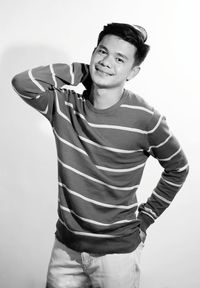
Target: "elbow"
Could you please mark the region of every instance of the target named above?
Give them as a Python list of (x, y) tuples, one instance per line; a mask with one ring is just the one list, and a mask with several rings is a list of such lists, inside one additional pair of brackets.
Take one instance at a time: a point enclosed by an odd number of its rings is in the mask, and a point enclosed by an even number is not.
[(12, 86), (14, 89), (15, 90), (18, 92), (20, 84), (20, 79), (18, 78), (21, 78), (17, 75), (13, 77), (11, 81)]
[(24, 80), (24, 75), (25, 74), (21, 73), (16, 75), (12, 78), (11, 83), (13, 88), (18, 94), (23, 95), (24, 95), (24, 84), (25, 78)]
[(12, 87), (15, 89), (13, 90), (17, 90), (18, 92), (19, 81), (20, 83), (18, 75), (17, 75), (13, 77), (11, 81)]

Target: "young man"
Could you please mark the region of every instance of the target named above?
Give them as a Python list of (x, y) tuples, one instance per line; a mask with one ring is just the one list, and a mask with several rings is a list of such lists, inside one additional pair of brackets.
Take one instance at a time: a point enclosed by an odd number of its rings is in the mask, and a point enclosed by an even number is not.
[[(45, 67), (35, 68), (15, 76), (12, 83), (17, 93), (29, 104), (38, 110), (50, 121), (55, 136), (58, 156), (58, 185), (59, 189), (58, 210), (58, 218), (55, 242), (49, 266), (47, 281), (47, 287), (52, 288), (82, 287), (127, 288), (139, 287), (140, 264), (139, 262), (140, 254), (146, 235), (146, 230), (169, 205), (182, 185), (188, 173), (188, 166), (186, 158), (178, 142), (169, 129), (164, 118), (140, 97), (123, 88), (125, 83), (137, 75), (140, 69), (140, 65), (148, 53), (149, 47), (145, 42), (147, 38), (147, 32), (141, 27), (118, 23), (113, 23), (105, 26), (99, 36), (97, 46), (92, 55), (90, 65), (75, 63), (71, 65), (63, 64), (55, 64)], [(150, 155), (156, 158), (164, 169), (159, 182), (147, 201), (138, 207), (136, 195), (146, 161)], [(63, 88), (65, 84), (77, 86), (81, 81), (87, 89), (81, 95), (71, 90)]]

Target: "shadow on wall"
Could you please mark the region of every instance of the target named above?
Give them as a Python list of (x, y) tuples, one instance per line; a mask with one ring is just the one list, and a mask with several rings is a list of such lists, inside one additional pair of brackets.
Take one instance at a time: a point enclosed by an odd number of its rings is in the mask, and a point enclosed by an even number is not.
[(44, 287), (47, 266), (55, 229), (57, 201), (57, 174), (56, 151), (50, 125), (46, 119), (31, 107), (21, 100), (11, 86), (11, 80), (14, 75), (30, 68), (56, 62), (68, 62), (68, 57), (64, 52), (41, 45), (42, 46), (13, 46), (4, 51), (0, 64), (1, 94), (1, 111), (0, 115), (1, 119), (0, 124), (1, 131), (0, 152), (1, 156), (0, 173), (0, 188), (1, 192), (0, 211), (0, 224), (1, 230), (0, 245), (1, 249), (0, 267), (2, 267), (0, 282), (0, 287), (9, 288), (13, 287), (28, 288)]

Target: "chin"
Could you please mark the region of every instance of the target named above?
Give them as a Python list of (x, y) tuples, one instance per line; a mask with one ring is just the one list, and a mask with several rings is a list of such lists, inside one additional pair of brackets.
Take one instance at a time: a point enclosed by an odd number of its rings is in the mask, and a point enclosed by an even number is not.
[(112, 79), (107, 78), (110, 76), (103, 77), (96, 75), (91, 75), (92, 80), (94, 85), (95, 85), (100, 88), (109, 88), (113, 86), (112, 80), (111, 82), (110, 80)]
[(95, 77), (91, 80), (93, 80), (93, 84), (97, 87), (102, 88), (109, 88), (113, 87), (113, 84), (111, 82), (107, 81), (104, 79), (98, 79)]

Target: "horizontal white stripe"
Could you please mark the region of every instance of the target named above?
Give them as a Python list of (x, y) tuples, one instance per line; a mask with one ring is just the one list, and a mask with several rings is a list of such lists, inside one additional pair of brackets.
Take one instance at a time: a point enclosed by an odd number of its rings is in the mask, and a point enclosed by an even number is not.
[(140, 212), (143, 213), (147, 215), (155, 221), (154, 217), (149, 213), (143, 210)]
[(127, 220), (126, 219), (124, 220), (114, 222), (107, 224), (109, 223), (104, 223), (96, 221), (86, 218), (80, 216), (72, 210), (63, 206), (64, 205), (60, 205), (60, 208), (63, 210), (75, 215), (77, 217), (83, 221), (89, 223), (101, 226), (109, 227), (110, 226), (119, 224), (128, 223), (135, 221), (135, 219)]
[(56, 99), (56, 105), (57, 111), (60, 116), (66, 120), (71, 123), (70, 119), (60, 110), (59, 102), (57, 92), (58, 91), (54, 90), (55, 91)]
[(148, 131), (136, 128), (134, 128), (123, 126), (111, 125), (99, 124), (95, 124), (88, 122), (87, 122), (91, 127), (107, 129), (113, 129), (126, 131), (138, 133), (143, 134), (150, 134), (154, 132), (155, 132), (155, 131), (159, 126), (162, 120), (162, 116), (160, 116), (160, 118), (155, 126), (152, 130)]
[[(102, 124), (98, 124), (92, 123), (87, 121), (84, 115), (83, 115), (77, 111), (74, 110), (74, 114), (78, 115), (79, 117), (85, 121), (90, 126), (95, 128), (112, 129), (126, 131), (138, 133), (144, 134), (148, 134), (152, 133), (157, 129), (160, 124), (162, 120), (162, 116), (161, 115), (158, 121), (158, 122), (152, 130), (148, 131), (136, 128), (128, 127), (124, 126), (112, 125)], [(69, 106), (73, 109), (74, 109), (73, 103), (72, 105), (70, 105), (66, 103)]]
[(164, 181), (170, 185), (177, 187), (182, 187), (183, 184), (177, 184), (164, 179), (165, 178), (161, 177), (163, 181)]
[(128, 127), (124, 126), (112, 125), (100, 124), (96, 124), (88, 122), (87, 122), (89, 126), (96, 128), (108, 129), (119, 130), (133, 132), (143, 134), (148, 134), (149, 132), (147, 131), (135, 128)]
[(26, 99), (35, 99), (32, 97), (26, 96), (18, 93), (20, 96)]
[(167, 143), (172, 136), (172, 134), (170, 134), (164, 141), (157, 145), (153, 145), (149, 147), (148, 152), (153, 148), (159, 148)]
[(76, 231), (71, 229), (59, 218), (59, 221), (62, 222), (60, 223), (64, 225), (66, 229), (70, 231), (72, 233), (78, 235), (87, 236), (99, 238), (114, 238), (117, 236), (105, 234), (98, 234), (83, 232)]
[(31, 99), (29, 100), (35, 99), (31, 96), (27, 96), (23, 95), (17, 91), (17, 89), (13, 86), (14, 91), (21, 97), (27, 99)]
[(53, 64), (50, 65), (50, 70), (52, 74), (52, 78), (54, 82), (56, 89), (58, 85), (57, 86), (56, 76), (54, 71)]
[(99, 148), (110, 151), (118, 153), (134, 153), (143, 151), (142, 149), (134, 150), (128, 150), (115, 148), (101, 145), (84, 137), (80, 136), (78, 137), (83, 141)]
[(145, 163), (138, 165), (134, 167), (123, 169), (116, 169), (100, 166), (96, 166), (98, 169), (106, 171), (120, 173), (133, 171), (141, 168), (145, 166)]
[(69, 102), (65, 101), (65, 105), (69, 106), (69, 107), (73, 108), (73, 104)]
[(58, 158), (58, 162), (64, 167), (67, 169), (72, 171), (77, 174), (83, 176), (83, 177), (95, 182), (103, 185), (108, 187), (112, 189), (122, 190), (123, 191), (128, 191), (138, 188), (139, 185), (135, 185), (130, 187), (119, 187), (111, 185), (108, 184), (100, 180), (86, 174), (68, 165), (63, 162)]
[[(17, 94), (23, 98), (31, 100), (38, 99), (40, 98), (40, 95), (35, 96), (37, 97), (26, 96), (21, 94), (14, 88), (14, 89), (17, 93)], [(43, 110), (36, 109), (41, 113), (44, 114), (46, 114), (48, 113), (48, 104), (47, 107)]]
[(176, 152), (167, 158), (157, 158), (157, 160), (162, 161), (168, 161), (172, 159), (174, 157), (181, 151), (181, 146)]
[(109, 204), (97, 201), (84, 196), (70, 189), (64, 184), (60, 182), (58, 182), (59, 186), (64, 187), (69, 193), (86, 201), (94, 204), (99, 206), (114, 209), (112, 208), (116, 209), (116, 208), (118, 209), (129, 210), (133, 208), (138, 206), (138, 204), (136, 203), (130, 205), (124, 206), (126, 205), (117, 205)]
[(69, 84), (73, 85), (74, 83), (75, 78), (74, 75), (75, 77), (73, 70), (73, 65), (71, 65), (73, 64), (69, 65), (69, 70), (71, 78), (71, 83)]
[[(130, 172), (141, 168), (145, 166), (145, 163), (138, 165), (134, 167), (123, 169), (115, 169), (107, 167), (99, 166), (100, 165), (95, 165), (95, 166), (97, 169), (112, 172), (121, 173)], [(54, 133), (57, 138), (58, 139), (63, 143), (74, 149), (79, 152), (89, 157), (89, 155), (82, 149), (69, 142), (63, 138), (59, 136), (54, 127), (53, 129)]]
[(157, 218), (157, 216), (155, 212), (151, 209), (145, 206), (144, 205), (144, 210), (141, 211), (146, 211), (146, 212), (151, 214), (154, 218)]
[(134, 132), (142, 134), (150, 134), (156, 131), (156, 130), (159, 126), (162, 120), (162, 116), (161, 115), (157, 123), (153, 129), (148, 131), (136, 128), (133, 128), (124, 126), (112, 125), (100, 124), (96, 124), (88, 122), (83, 115), (78, 112), (74, 112), (80, 117), (86, 121), (88, 125), (95, 128), (112, 129), (121, 130), (125, 131)]
[(47, 114), (48, 112), (49, 105), (46, 105), (48, 106), (44, 109), (46, 110), (40, 110), (38, 109), (39, 112), (43, 114)]
[(86, 121), (89, 126), (90, 124), (86, 119), (84, 115), (79, 112), (74, 110), (73, 112), (76, 116), (77, 115), (85, 121)]
[(140, 106), (136, 106), (124, 104), (121, 104), (120, 107), (128, 108), (136, 110), (142, 110), (152, 115), (154, 114), (154, 112), (144, 107)]
[(187, 169), (188, 169), (189, 165), (187, 163), (186, 165), (176, 170), (179, 172), (181, 172)]
[(43, 92), (45, 92), (45, 90), (39, 82), (34, 78), (32, 74), (32, 70), (29, 70), (28, 73), (29, 77), (34, 84)]
[(76, 150), (81, 153), (87, 156), (89, 155), (83, 150), (84, 149), (79, 148), (73, 144), (71, 143), (59, 136), (54, 127), (53, 130), (55, 135), (60, 141)]
[(163, 116), (161, 115), (157, 123), (152, 130), (146, 132), (148, 133), (145, 134), (150, 134), (156, 131), (156, 130), (159, 126), (162, 120)]
[(163, 197), (159, 195), (154, 191), (153, 190), (153, 195), (154, 195), (158, 198), (164, 202), (168, 204), (172, 204), (170, 203), (172, 202)]

